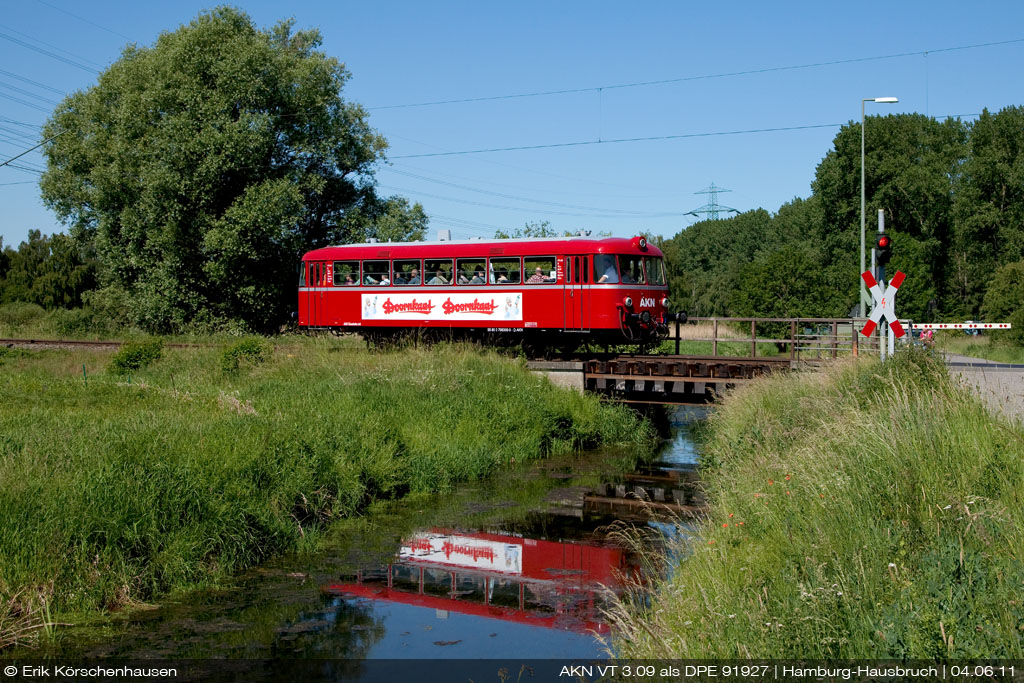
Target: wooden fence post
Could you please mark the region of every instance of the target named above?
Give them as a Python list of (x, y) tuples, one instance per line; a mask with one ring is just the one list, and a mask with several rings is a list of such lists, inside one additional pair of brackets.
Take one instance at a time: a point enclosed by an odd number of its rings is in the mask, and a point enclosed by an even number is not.
[(751, 356), (752, 358), (756, 357), (756, 320), (751, 320)]
[(716, 317), (713, 322), (713, 351), (712, 355), (717, 357), (718, 353), (718, 320)]

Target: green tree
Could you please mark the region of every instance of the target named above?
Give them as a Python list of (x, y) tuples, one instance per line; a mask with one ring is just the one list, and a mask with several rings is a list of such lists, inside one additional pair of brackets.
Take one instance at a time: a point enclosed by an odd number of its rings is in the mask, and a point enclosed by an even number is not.
[(374, 238), (382, 242), (395, 241), (421, 240), (425, 237), (429, 220), (419, 202), (411, 205), (407, 199), (395, 196), (383, 200), (367, 201), (361, 206), (347, 212), (342, 222), (344, 233), (343, 242), (350, 243), (366, 242), (370, 238)]
[(996, 271), (986, 292), (982, 311), (986, 322), (1009, 322), (1012, 326), (1005, 338), (1018, 344), (1024, 344), (1024, 260), (1005, 265)]
[[(898, 254), (907, 235), (921, 248), (912, 250), (920, 264), (908, 264), (909, 252), (904, 253), (902, 264), (905, 271), (923, 274), (931, 282), (944, 283), (951, 221), (950, 216), (954, 184), (966, 154), (967, 126), (958, 120), (938, 121), (923, 115), (903, 114), (867, 118), (865, 143), (866, 253), (869, 259), (870, 246), (877, 229), (877, 210), (885, 209), (887, 229), (894, 234), (894, 254)], [(822, 212), (815, 241), (820, 247), (829, 282), (841, 291), (847, 312), (859, 299), (861, 132), (859, 123), (851, 123), (836, 134), (833, 147), (818, 166), (812, 187)]]
[[(557, 231), (550, 227), (550, 221), (541, 221), (539, 222), (527, 222), (523, 228), (516, 228), (511, 234), (499, 229), (495, 233), (495, 239), (530, 238), (538, 238), (555, 237), (559, 235)], [(565, 232), (564, 235), (568, 236), (571, 233)]]
[(84, 255), (79, 244), (67, 235), (59, 234), (47, 236), (36, 230), (30, 230), (26, 241), (22, 242), (17, 250), (8, 247), (3, 250), (0, 262), (6, 263), (6, 268), (0, 268), (0, 304), (17, 301), (33, 303), (48, 309), (81, 306), (83, 293), (95, 286), (95, 262)]
[(673, 310), (685, 310), (692, 316), (721, 316), (730, 313), (730, 293), (735, 287), (735, 279), (742, 265), (750, 262), (764, 246), (766, 238), (771, 234), (772, 216), (761, 208), (725, 219), (701, 221), (692, 225), (661, 245), (666, 254), (669, 283)]
[[(374, 216), (381, 202), (374, 193), (373, 170), (387, 144), (368, 124), (365, 110), (340, 96), (349, 74), (342, 64), (318, 50), (321, 40), (318, 30), (294, 30), (290, 20), (262, 31), (240, 10), (220, 6), (175, 31), (161, 34), (152, 47), (129, 46), (93, 87), (67, 96), (47, 122), (43, 136), (58, 136), (44, 148), (49, 167), (40, 182), (44, 200), (71, 229), (73, 235), (94, 249), (100, 261), (100, 289), (92, 301), (115, 311), (123, 307), (128, 321), (154, 332), (199, 325), (229, 325), (262, 329), (274, 327), (294, 306), (295, 267), (299, 255), (308, 249), (345, 241), (351, 228), (344, 219), (350, 211)], [(392, 237), (405, 236), (395, 223), (387, 224)]]
[[(805, 246), (790, 244), (771, 251), (765, 251), (757, 258), (741, 267), (736, 278), (736, 285), (730, 292), (730, 308), (734, 315), (748, 317), (824, 317), (830, 314), (829, 288), (815, 254)], [(790, 331), (785, 330), (786, 337)]]
[(949, 289), (957, 305), (952, 308), (961, 317), (976, 317), (986, 296), (985, 291), (993, 274), (999, 266), (1024, 259), (1024, 107), (1009, 107), (993, 115), (985, 110), (970, 129), (970, 155), (962, 167), (952, 212), (954, 223), (949, 274)]

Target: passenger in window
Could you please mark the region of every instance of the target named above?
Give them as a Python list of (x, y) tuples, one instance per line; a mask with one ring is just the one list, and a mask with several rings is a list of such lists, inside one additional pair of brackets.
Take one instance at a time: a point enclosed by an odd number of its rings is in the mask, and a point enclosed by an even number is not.
[(599, 283), (617, 284), (619, 281), (614, 258), (608, 255), (596, 255), (595, 260), (594, 267), (595, 273), (600, 272), (602, 273), (597, 281)]
[(549, 278), (545, 277), (544, 273), (541, 267), (537, 266), (534, 273), (527, 281), (527, 284), (535, 284), (549, 282), (553, 281)]
[(391, 282), (386, 272), (382, 277), (378, 284), (381, 286), (387, 286), (391, 284)]
[(421, 280), (419, 270), (414, 267), (410, 272), (410, 278), (408, 284), (413, 285), (417, 285), (421, 284)]
[(497, 271), (497, 284), (508, 284), (509, 280), (507, 276), (507, 270), (501, 269)]
[(636, 280), (631, 274), (628, 270), (627, 270), (622, 273), (622, 283), (627, 284), (635, 284)]
[(470, 283), (470, 279), (466, 276), (465, 272), (460, 271), (458, 279), (458, 285), (465, 285)]
[(469, 284), (474, 285), (481, 285), (485, 284), (484, 271), (478, 267), (475, 272), (474, 276), (469, 282)]
[(397, 285), (407, 284), (407, 280), (402, 276), (402, 273), (396, 270), (395, 275), (394, 284)]
[(345, 280), (343, 284), (345, 286), (353, 286), (358, 285), (351, 273), (347, 273), (345, 276)]
[(450, 283), (445, 278), (441, 270), (435, 271), (435, 276), (428, 281), (427, 285), (446, 285)]

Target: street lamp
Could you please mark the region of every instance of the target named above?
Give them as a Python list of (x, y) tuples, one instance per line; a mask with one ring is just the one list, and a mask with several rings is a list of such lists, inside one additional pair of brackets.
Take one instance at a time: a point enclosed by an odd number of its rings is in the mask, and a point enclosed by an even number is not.
[[(898, 98), (894, 97), (862, 98), (861, 137), (861, 196), (860, 219), (861, 226), (860, 235), (860, 274), (866, 271), (865, 252), (865, 145), (865, 103), (869, 101), (877, 103), (898, 103)], [(866, 317), (868, 294), (865, 284), (858, 274), (858, 280), (860, 284), (860, 317)]]

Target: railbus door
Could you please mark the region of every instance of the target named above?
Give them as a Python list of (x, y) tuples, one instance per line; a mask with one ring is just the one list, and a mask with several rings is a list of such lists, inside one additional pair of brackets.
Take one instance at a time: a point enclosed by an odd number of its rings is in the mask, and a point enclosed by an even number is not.
[(585, 256), (566, 256), (565, 260), (564, 303), (564, 330), (569, 331), (589, 331), (589, 318), (585, 298), (583, 278), (584, 270), (589, 271)]
[(318, 262), (309, 262), (309, 275), (307, 289), (308, 300), (307, 298), (308, 324), (311, 328), (319, 325), (319, 312), (317, 304), (320, 296), (318, 289), (319, 284), (322, 278), (321, 271), (322, 264)]
[(310, 327), (322, 327), (326, 325), (327, 315), (325, 308), (327, 288), (332, 285), (332, 264), (325, 262), (310, 262), (310, 273), (307, 290), (309, 295), (308, 301), (309, 323)]

